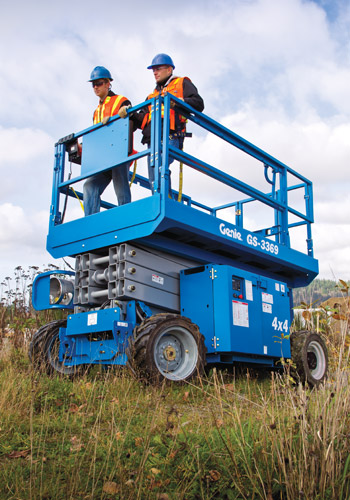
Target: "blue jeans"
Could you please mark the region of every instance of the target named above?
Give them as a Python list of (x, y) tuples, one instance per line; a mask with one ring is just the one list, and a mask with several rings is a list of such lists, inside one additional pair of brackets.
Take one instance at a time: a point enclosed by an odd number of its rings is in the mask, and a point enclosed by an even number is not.
[[(153, 195), (154, 193), (154, 189), (155, 171), (155, 167), (150, 165), (150, 156), (147, 157), (148, 163), (148, 170), (149, 182), (152, 192)], [(169, 139), (169, 145), (177, 148), (182, 149), (183, 147), (183, 138), (175, 137)], [(171, 194), (171, 171), (169, 171), (169, 194)], [(172, 158), (170, 159), (169, 160), (169, 165), (170, 167), (171, 163), (175, 160)], [(150, 147), (149, 143), (147, 147)]]
[(85, 216), (91, 215), (100, 211), (101, 195), (111, 181), (112, 179), (114, 188), (118, 201), (118, 206), (131, 202), (131, 194), (129, 184), (129, 171), (130, 163), (128, 163), (92, 176), (84, 183), (83, 188), (84, 210)]

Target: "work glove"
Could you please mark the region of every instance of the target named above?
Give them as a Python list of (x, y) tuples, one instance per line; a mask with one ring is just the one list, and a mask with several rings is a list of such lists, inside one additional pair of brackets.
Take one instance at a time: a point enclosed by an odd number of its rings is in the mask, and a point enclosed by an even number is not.
[(108, 116), (104, 117), (102, 120), (102, 124), (105, 125), (106, 125), (109, 120), (110, 117)]
[[(173, 101), (170, 102), (170, 107), (173, 108), (178, 104)], [(177, 98), (179, 99), (183, 101), (185, 100), (182, 98)]]
[(121, 107), (119, 111), (118, 110), (118, 115), (122, 118), (126, 118), (127, 116), (127, 110), (132, 106), (128, 105), (130, 106), (125, 106)]

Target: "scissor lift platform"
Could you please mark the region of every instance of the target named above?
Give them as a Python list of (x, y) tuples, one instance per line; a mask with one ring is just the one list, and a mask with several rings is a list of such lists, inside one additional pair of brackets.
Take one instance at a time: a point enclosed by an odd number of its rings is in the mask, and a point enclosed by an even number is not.
[[(298, 369), (301, 376), (314, 386), (320, 384), (327, 374), (327, 351), (323, 341), (316, 333), (289, 336), (293, 303), (291, 288), (306, 285), (318, 274), (318, 262), (313, 256), (311, 228), (313, 221), (312, 184), (306, 178), (207, 116), (194, 110), (170, 94), (143, 103), (129, 110), (127, 118), (112, 117), (109, 121), (61, 139), (56, 145), (52, 199), (47, 247), (53, 257), (75, 256), (75, 272), (55, 270), (38, 275), (33, 284), (32, 302), (36, 309), (71, 309), (67, 320), (52, 322), (38, 330), (31, 343), (30, 354), (33, 361), (43, 361), (49, 370), (72, 375), (81, 364), (132, 365), (143, 378), (158, 381), (162, 378), (174, 381), (185, 380), (203, 372), (205, 363), (221, 364), (246, 363), (272, 368), (282, 366), (281, 357), (303, 360)], [(78, 185), (94, 175), (142, 158), (147, 159), (147, 166), (154, 169), (154, 184), (134, 170), (130, 177), (138, 187), (132, 190), (133, 202), (118, 207), (105, 199), (101, 200), (102, 212), (85, 217), (78, 214), (71, 203), (67, 204), (69, 197), (84, 199)], [(201, 145), (208, 139), (212, 154), (212, 165), (197, 156), (204, 152), (197, 146), (196, 156), (172, 146), (169, 137), (169, 117), (172, 100), (176, 111), (198, 126)], [(146, 106), (152, 109), (150, 145), (139, 153), (133, 150), (133, 115)], [(170, 189), (170, 166), (174, 159), (184, 166), (187, 185), (185, 194), (180, 179), (178, 190)], [(72, 177), (72, 168), (66, 168), (67, 158), (80, 166), (80, 172)], [(300, 251), (302, 240), (300, 230), (304, 232), (306, 252)], [(220, 153), (224, 150), (224, 164), (220, 160)]]
[[(98, 125), (63, 139), (56, 144), (53, 194), (47, 248), (51, 255), (56, 258), (93, 252), (126, 242), (140, 243), (173, 254), (190, 258), (198, 262), (231, 265), (283, 280), (291, 287), (303, 286), (311, 282), (318, 273), (318, 262), (313, 256), (311, 226), (313, 220), (312, 183), (293, 170), (205, 115), (196, 111), (171, 95), (140, 104), (131, 109), (127, 119), (113, 118), (106, 126)], [(62, 222), (62, 206), (65, 195), (82, 197), (81, 193), (72, 193), (68, 187), (98, 172), (113, 168), (125, 162), (149, 156), (150, 163), (159, 174), (155, 179), (154, 194), (148, 191), (146, 197), (118, 207), (107, 203), (101, 205), (108, 209), (99, 213), (67, 222)], [(185, 152), (169, 145), (169, 121), (170, 99), (181, 107), (181, 113), (197, 125), (256, 159), (265, 170), (265, 177), (269, 191), (263, 192)], [(188, 195), (183, 194), (180, 202), (169, 198), (169, 161), (172, 157), (196, 171), (206, 175), (249, 197), (215, 208), (195, 201)], [(153, 106), (151, 143), (149, 149), (131, 155), (131, 144), (130, 133), (132, 114), (149, 104)], [(251, 231), (245, 228), (243, 214), (245, 206), (253, 201), (257, 201), (270, 208), (274, 214), (274, 224), (257, 231)], [(67, 179), (65, 175), (66, 154), (68, 146), (81, 138), (83, 142), (83, 152), (80, 175), (74, 178)], [(306, 254), (291, 247), (289, 233), (295, 226), (304, 226), (306, 230)], [(302, 190), (305, 203), (305, 212), (292, 208), (288, 202), (288, 193), (293, 190)], [(231, 222), (220, 217), (222, 208), (231, 208), (233, 214)], [(149, 190), (148, 179), (136, 174), (135, 182)], [(295, 183), (288, 186), (288, 180), (291, 176)], [(161, 115), (161, 103), (164, 107), (164, 120)], [(293, 222), (288, 221), (293, 215)]]

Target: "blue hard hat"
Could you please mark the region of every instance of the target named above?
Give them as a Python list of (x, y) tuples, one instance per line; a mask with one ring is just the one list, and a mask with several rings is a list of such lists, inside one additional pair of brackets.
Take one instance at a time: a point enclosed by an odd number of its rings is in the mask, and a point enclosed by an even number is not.
[(91, 73), (89, 82), (91, 82), (100, 79), (108, 79), (111, 81), (113, 81), (111, 74), (108, 69), (102, 66), (96, 66), (92, 71)]
[(159, 54), (157, 54), (153, 59), (151, 65), (147, 67), (147, 69), (151, 69), (156, 66), (166, 65), (168, 66), (172, 66), (174, 70), (175, 66), (170, 56), (166, 54), (162, 53)]

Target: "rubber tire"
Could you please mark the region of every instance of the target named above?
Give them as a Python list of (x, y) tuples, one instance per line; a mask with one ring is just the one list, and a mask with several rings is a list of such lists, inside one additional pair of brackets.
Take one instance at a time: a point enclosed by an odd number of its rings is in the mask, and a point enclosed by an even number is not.
[(317, 387), (326, 379), (328, 370), (328, 354), (326, 345), (320, 335), (314, 332), (306, 331), (299, 331), (301, 332), (296, 332), (291, 335), (291, 348), (292, 360), (295, 365), (296, 372), (302, 383), (307, 383), (313, 387)]
[(57, 350), (55, 353), (53, 349), (57, 349), (59, 342), (59, 329), (62, 327), (66, 327), (66, 320), (58, 320), (49, 323), (40, 328), (33, 336), (32, 340), (29, 347), (29, 357), (33, 365), (37, 369), (42, 369), (49, 374), (53, 374), (56, 373), (69, 376), (75, 375), (78, 371), (77, 367), (67, 367), (58, 361), (57, 356)]
[[(206, 361), (206, 350), (203, 336), (196, 325), (187, 318), (179, 315), (168, 313), (161, 313), (145, 319), (139, 326), (134, 329), (134, 335), (127, 350), (128, 361), (134, 372), (142, 379), (154, 384), (160, 384), (163, 380), (181, 382), (203, 374)], [(168, 346), (173, 355), (177, 349), (173, 349), (174, 344), (180, 353), (180, 358), (176, 354), (173, 360), (167, 361), (160, 353), (165, 353), (165, 344), (169, 340)], [(171, 362), (174, 370), (167, 370), (164, 366)], [(182, 354), (190, 352), (190, 356), (182, 357)]]
[(66, 326), (66, 320), (57, 320), (49, 323), (41, 327), (33, 336), (30, 343), (28, 353), (30, 361), (35, 365), (39, 366), (43, 363), (44, 359), (44, 354), (43, 347), (49, 330), (53, 328), (58, 328)]

